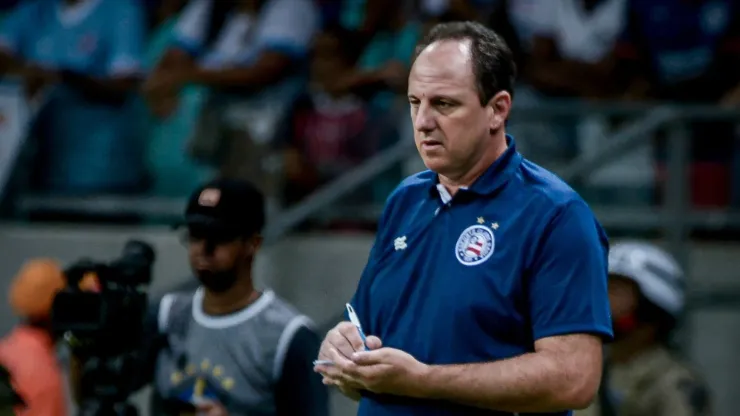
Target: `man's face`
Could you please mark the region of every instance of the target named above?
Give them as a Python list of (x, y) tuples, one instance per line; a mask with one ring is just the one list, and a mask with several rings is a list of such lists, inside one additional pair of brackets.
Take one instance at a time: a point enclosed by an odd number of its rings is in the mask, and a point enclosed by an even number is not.
[(244, 245), (244, 241), (240, 239), (236, 239), (228, 241), (210, 241), (204, 238), (190, 237), (188, 244), (188, 248), (190, 263), (192, 268), (196, 273), (205, 272), (220, 272), (233, 270), (239, 261), (243, 257)]
[[(491, 145), (491, 132), (503, 127), (510, 103), (510, 96), (505, 92), (497, 94), (487, 105), (481, 105), (472, 65), (469, 41), (444, 41), (431, 44), (418, 56), (410, 71), (408, 91), (412, 120), (414, 125), (415, 144), (427, 168), (448, 177), (466, 173), (482, 157), (486, 147)], [(503, 112), (498, 111), (503, 96), (506, 107)]]
[(259, 246), (259, 238), (255, 236), (251, 238), (234, 238), (191, 229), (188, 235), (188, 249), (190, 265), (195, 274), (204, 285), (216, 291), (229, 290), (240, 274), (241, 268), (251, 266), (251, 261)]

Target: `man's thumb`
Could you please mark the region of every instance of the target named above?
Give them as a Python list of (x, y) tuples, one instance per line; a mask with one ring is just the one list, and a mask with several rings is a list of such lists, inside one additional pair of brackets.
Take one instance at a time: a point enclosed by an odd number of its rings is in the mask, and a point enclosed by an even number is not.
[(373, 336), (368, 336), (366, 339), (366, 345), (369, 350), (374, 350), (378, 349), (382, 347), (382, 342), (379, 337)]

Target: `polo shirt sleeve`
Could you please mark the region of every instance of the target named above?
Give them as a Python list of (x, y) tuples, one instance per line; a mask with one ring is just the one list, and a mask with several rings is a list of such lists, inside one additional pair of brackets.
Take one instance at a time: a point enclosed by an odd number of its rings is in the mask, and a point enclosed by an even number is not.
[[(534, 36), (537, 36), (547, 38), (551, 38), (555, 36), (558, 29), (557, 25), (558, 21), (558, 3), (546, 0), (540, 0), (535, 2), (534, 7), (528, 8), (527, 11), (527, 18), (526, 23)], [(512, 8), (517, 6), (508, 6)]]
[(24, 2), (15, 7), (8, 15), (4, 17), (0, 26), (0, 49), (6, 52), (16, 55), (23, 55), (24, 46), (29, 42), (29, 37), (33, 34), (29, 31), (35, 26), (35, 17), (39, 8), (39, 4), (34, 1), (29, 2)]
[(607, 266), (608, 244), (606, 234), (596, 220), (589, 207), (581, 200), (573, 200), (558, 208), (554, 215), (543, 231), (535, 250), (529, 274), (528, 286), (529, 306), (534, 340), (553, 336), (577, 333), (588, 333), (598, 335), (608, 339), (613, 337), (607, 287), (608, 270)]
[(108, 67), (108, 73), (112, 76), (124, 76), (138, 73), (141, 69), (145, 35), (146, 31), (145, 26), (145, 22), (143, 10), (139, 4), (131, 1), (120, 1), (117, 5), (117, 12), (112, 24), (110, 35), (111, 40)]
[(174, 31), (174, 42), (175, 46), (184, 50), (194, 56), (202, 53), (205, 46), (206, 37), (212, 6), (212, 0), (192, 0), (181, 13), (175, 25)]
[(274, 0), (265, 6), (267, 8), (261, 18), (258, 42), (261, 50), (279, 52), (296, 59), (304, 58), (308, 54), (312, 40), (319, 28), (320, 20), (320, 14), (318, 9), (312, 1), (300, 0)]

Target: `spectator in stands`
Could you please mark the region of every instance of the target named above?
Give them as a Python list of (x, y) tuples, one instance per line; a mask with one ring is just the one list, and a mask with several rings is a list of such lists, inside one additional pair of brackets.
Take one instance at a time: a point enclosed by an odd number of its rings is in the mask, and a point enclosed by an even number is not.
[(135, 114), (135, 100), (133, 95), (139, 79), (145, 30), (145, 21), (137, 0), (30, 0), (17, 6), (5, 20), (0, 31), (0, 69), (5, 75), (22, 75), (32, 96), (43, 100), (44, 104), (36, 121), (36, 134), (40, 140), (41, 153), (37, 166), (40, 170), (40, 185), (46, 189), (58, 192), (90, 193), (139, 191), (144, 185), (141, 135)]
[(592, 98), (599, 98), (611, 93), (612, 60), (611, 55), (616, 43), (626, 24), (626, 0), (564, 0), (560, 2), (543, 2), (537, 6), (537, 13), (545, 13), (549, 18), (542, 17), (540, 30), (532, 40), (531, 62), (525, 75), (528, 81), (546, 96), (574, 96)]
[(359, 41), (356, 47), (361, 51), (366, 43), (371, 39), (388, 18), (388, 10), (393, 10), (398, 7), (415, 6), (415, 0), (371, 0), (345, 0), (341, 1), (329, 0), (317, 0), (321, 3), (334, 3), (336, 8), (333, 13), (337, 15), (340, 25), (347, 29), (354, 31), (358, 36), (355, 40)]
[[(177, 24), (174, 43), (162, 59), (148, 81), (145, 90), (153, 110), (162, 117), (170, 116), (177, 106), (179, 92), (188, 84), (202, 85), (214, 91), (203, 109), (204, 113), (195, 139), (193, 152), (202, 159), (222, 165), (224, 175), (247, 177), (265, 188), (264, 167), (266, 147), (277, 133), (293, 102), (304, 86), (302, 74), (312, 38), (318, 29), (320, 14), (312, 0), (244, 0), (234, 1), (194, 0), (184, 10)], [(240, 128), (223, 130), (223, 126), (238, 124)], [(231, 116), (238, 112), (238, 121), (234, 122)]]
[(617, 55), (623, 67), (627, 89), (627, 99), (654, 99), (699, 102), (717, 102), (737, 84), (740, 36), (739, 20), (740, 4), (735, 0), (659, 0), (648, 2), (629, 0), (629, 23), (617, 49)]
[(365, 93), (373, 102), (374, 109), (383, 112), (389, 110), (393, 100), (398, 94), (405, 91), (408, 73), (415, 45), (421, 33), (421, 26), (417, 21), (409, 19), (409, 13), (403, 6), (402, 2), (396, 2), (386, 10), (386, 19), (377, 25), (377, 30), (370, 39), (359, 58), (355, 71), (351, 71), (338, 79), (334, 88), (343, 91), (359, 91)]
[[(507, 12), (514, 26), (522, 38), (522, 46), (527, 48), (527, 61), (522, 71), (522, 84), (516, 90), (519, 103), (536, 104), (555, 98), (572, 97), (595, 98), (607, 97), (613, 94), (611, 80), (613, 69), (612, 51), (625, 25), (625, 12), (626, 0), (564, 0), (556, 2), (541, 0), (528, 0), (523, 3), (509, 2)], [(563, 119), (548, 124), (544, 134), (525, 134), (520, 139), (530, 157), (537, 159), (541, 154), (565, 161), (576, 155), (578, 148), (577, 123)]]
[[(620, 65), (621, 85), (626, 99), (641, 100), (649, 99), (714, 104), (732, 101), (732, 89), (738, 87), (738, 74), (740, 70), (740, 3), (736, 0), (656, 0), (648, 2), (629, 0), (629, 24), (616, 50)], [(694, 204), (701, 206), (726, 206), (729, 201), (731, 159), (734, 153), (733, 126), (728, 123), (710, 122), (690, 122), (692, 139), (691, 153), (693, 157), (691, 176)], [(658, 143), (658, 167), (664, 166), (666, 143), (662, 139)], [(659, 180), (664, 176), (661, 168), (658, 173)], [(711, 145), (706, 144), (709, 137)]]
[(309, 90), (297, 102), (293, 113), (291, 128), (285, 152), (286, 184), (284, 201), (289, 204), (296, 202), (323, 184), (333, 179), (372, 155), (377, 149), (378, 138), (371, 133), (372, 129), (368, 124), (367, 105), (358, 95), (346, 90), (338, 89), (336, 81), (352, 72), (354, 67), (353, 32), (337, 25), (326, 28), (315, 40), (313, 48)]
[[(214, 169), (195, 160), (187, 152), (188, 143), (196, 126), (204, 101), (203, 87), (195, 86), (186, 86), (179, 94), (179, 104), (172, 114), (165, 118), (158, 117), (150, 112), (144, 116), (148, 121), (148, 168), (151, 175), (150, 193), (160, 196), (179, 197), (186, 197), (196, 185), (215, 175)], [(181, 11), (186, 4), (186, 0), (150, 0), (150, 22), (153, 28), (147, 47), (145, 64), (148, 71), (154, 71), (175, 40), (177, 25)]]
[[(382, 140), (378, 145), (381, 150), (397, 142), (400, 134), (399, 125), (407, 120), (398, 116), (405, 113), (407, 106), (406, 100), (398, 101), (401, 94), (405, 97), (408, 74), (415, 46), (421, 34), (421, 23), (411, 18), (412, 14), (403, 2), (396, 2), (386, 6), (384, 19), (376, 24), (376, 31), (367, 43), (353, 71), (338, 79), (334, 87), (338, 91), (352, 91), (369, 99), (370, 123), (377, 131)], [(401, 170), (389, 172), (372, 184), (375, 202), (382, 203), (399, 182), (402, 176)]]
[(525, 72), (528, 59), (531, 55), (535, 37), (548, 32), (548, 27), (552, 18), (548, 13), (542, 12), (550, 9), (550, 3), (545, 0), (501, 0), (491, 16), (490, 26), (505, 39), (514, 54), (519, 72)]

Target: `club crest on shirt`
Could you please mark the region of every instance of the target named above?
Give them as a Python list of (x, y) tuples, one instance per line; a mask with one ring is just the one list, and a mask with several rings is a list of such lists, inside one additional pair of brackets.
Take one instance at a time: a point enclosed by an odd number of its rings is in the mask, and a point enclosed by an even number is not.
[(457, 241), (455, 248), (455, 254), (459, 262), (466, 266), (472, 266), (480, 264), (484, 262), (493, 254), (495, 246), (495, 238), (492, 230), (484, 225), (472, 225), (463, 231)]

